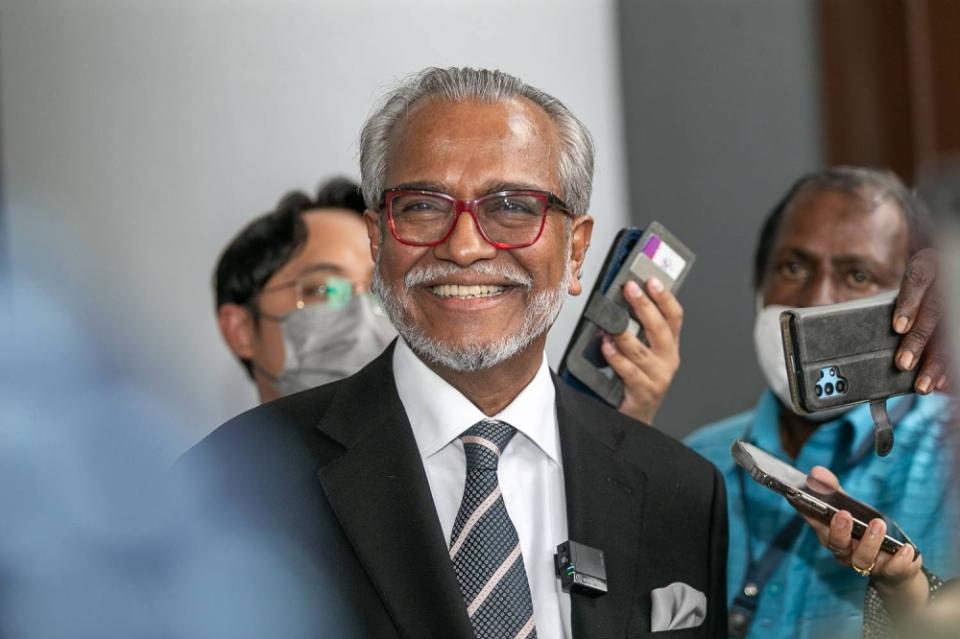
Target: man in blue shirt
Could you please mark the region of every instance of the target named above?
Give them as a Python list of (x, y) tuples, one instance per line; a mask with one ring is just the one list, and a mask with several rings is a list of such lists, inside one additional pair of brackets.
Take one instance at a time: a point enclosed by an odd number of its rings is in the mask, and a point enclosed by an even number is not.
[[(899, 286), (911, 254), (924, 244), (920, 211), (900, 181), (892, 174), (853, 167), (836, 167), (805, 176), (795, 184), (770, 215), (762, 230), (755, 258), (755, 286), (757, 293), (756, 349), (768, 385), (754, 409), (696, 431), (686, 442), (720, 468), (725, 479), (729, 506), (728, 594), (732, 635), (769, 638), (860, 636), (867, 579), (851, 569), (850, 556), (839, 562), (806, 524), (790, 524), (797, 513), (784, 498), (749, 479), (736, 467), (729, 450), (735, 438), (747, 440), (807, 473), (818, 464), (834, 470), (847, 493), (868, 503), (899, 523), (922, 551), (923, 565), (942, 572), (956, 560), (947, 510), (950, 500), (946, 488), (951, 465), (942, 443), (946, 402), (940, 395), (926, 395), (947, 382), (942, 369), (923, 363), (916, 385), (919, 394), (890, 400), (887, 407), (896, 428), (896, 445), (889, 457), (877, 457), (872, 450), (873, 423), (868, 405), (822, 417), (800, 416), (792, 412), (777, 320), (782, 308), (823, 305), (864, 297)], [(761, 560), (772, 543), (787, 548), (779, 559)], [(870, 577), (876, 583), (895, 578), (878, 566)], [(917, 357), (907, 358), (901, 353), (897, 365), (908, 370), (917, 366)], [(765, 585), (756, 570), (764, 562), (770, 570)], [(899, 333), (907, 332), (910, 326), (898, 326)]]

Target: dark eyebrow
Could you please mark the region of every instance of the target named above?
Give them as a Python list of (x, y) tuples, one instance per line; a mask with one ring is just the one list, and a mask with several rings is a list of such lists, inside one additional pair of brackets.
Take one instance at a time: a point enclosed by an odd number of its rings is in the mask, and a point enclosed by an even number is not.
[[(882, 266), (873, 256), (866, 255), (844, 254), (831, 257), (832, 263), (844, 266), (867, 266), (875, 269)], [(802, 249), (794, 247), (786, 247), (778, 252), (781, 260), (785, 255), (809, 262), (813, 262), (819, 259), (816, 255), (810, 253)]]
[(834, 264), (845, 266), (867, 266), (875, 269), (884, 265), (871, 256), (857, 255), (841, 255), (839, 256), (835, 256), (832, 260)]
[(396, 190), (400, 189), (405, 190), (418, 190), (435, 192), (440, 193), (446, 193), (447, 191), (446, 186), (439, 182), (421, 181), (416, 181), (412, 182), (407, 182), (396, 185), (387, 190)]
[(523, 191), (527, 190), (538, 191), (548, 191), (540, 186), (528, 183), (510, 182), (494, 182), (485, 184), (482, 190), (483, 194), (489, 194), (504, 191)]
[(783, 247), (774, 254), (775, 259), (781, 259), (785, 256), (788, 256), (802, 260), (813, 261), (817, 259), (816, 256), (802, 249), (794, 247)]

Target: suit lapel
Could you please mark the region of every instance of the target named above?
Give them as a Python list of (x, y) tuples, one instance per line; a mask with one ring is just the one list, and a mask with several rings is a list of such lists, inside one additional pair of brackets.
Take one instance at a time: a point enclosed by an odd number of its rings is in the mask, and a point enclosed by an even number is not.
[(318, 427), (324, 433), (346, 447), (345, 453), (322, 467), (317, 473), (325, 494), (344, 531), (402, 636), (410, 638), (432, 636), (468, 639), (473, 636), (458, 583), (452, 567), (418, 449), (394, 382), (392, 371), (392, 347), (368, 367), (344, 383)]
[(624, 434), (624, 426), (603, 421), (590, 400), (570, 389), (554, 376), (557, 393), (558, 417), (564, 473), (569, 539), (604, 551), (609, 593), (595, 599), (578, 594), (571, 594), (573, 635), (575, 639), (587, 639), (627, 635), (631, 610), (637, 603), (636, 585), (641, 554), (641, 534), (645, 484), (644, 472), (617, 453)]

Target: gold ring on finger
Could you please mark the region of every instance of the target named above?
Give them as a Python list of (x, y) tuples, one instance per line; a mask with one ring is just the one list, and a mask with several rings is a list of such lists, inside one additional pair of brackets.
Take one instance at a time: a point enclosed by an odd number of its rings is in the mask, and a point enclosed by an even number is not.
[(866, 568), (859, 568), (856, 564), (851, 562), (851, 567), (855, 572), (861, 576), (866, 577), (870, 576), (875, 565), (875, 560)]

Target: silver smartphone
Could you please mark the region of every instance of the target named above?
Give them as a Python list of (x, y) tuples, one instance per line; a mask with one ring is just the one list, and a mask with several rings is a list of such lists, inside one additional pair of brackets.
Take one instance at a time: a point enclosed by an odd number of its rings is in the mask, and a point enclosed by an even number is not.
[(790, 503), (817, 520), (828, 525), (836, 513), (842, 510), (848, 511), (853, 517), (852, 536), (857, 539), (861, 539), (870, 521), (878, 518), (888, 522), (888, 532), (881, 544), (882, 551), (894, 554), (906, 543), (912, 544), (917, 555), (919, 551), (905, 535), (903, 541), (888, 534), (891, 528), (900, 529), (874, 508), (841, 492), (820, 492), (807, 485), (807, 475), (758, 447), (738, 439), (731, 447), (731, 453), (737, 464), (745, 470), (753, 480), (785, 497)]

